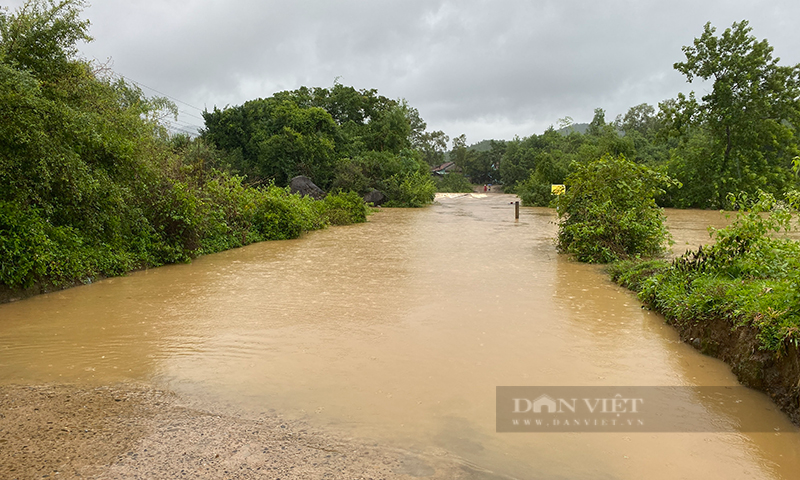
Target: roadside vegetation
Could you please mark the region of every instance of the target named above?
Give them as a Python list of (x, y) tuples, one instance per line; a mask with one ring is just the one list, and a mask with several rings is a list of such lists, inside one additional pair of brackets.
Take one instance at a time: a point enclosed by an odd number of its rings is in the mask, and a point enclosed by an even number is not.
[(662, 253), (669, 238), (662, 209), (655, 204), (655, 197), (663, 193), (665, 188), (675, 183), (672, 179), (645, 166), (637, 164), (620, 156), (607, 155), (598, 160), (584, 165), (577, 165), (575, 169), (566, 179), (566, 192), (558, 197), (556, 204), (560, 222), (557, 243), (560, 251), (573, 255), (579, 262), (604, 263), (635, 257), (649, 257)]
[[(257, 111), (270, 110), (278, 130), (267, 132), (253, 126), (247, 147), (224, 143), (215, 119), (224, 112), (209, 113), (206, 131), (198, 138), (169, 135), (161, 120), (176, 113), (176, 107), (165, 98), (147, 98), (137, 86), (121, 79), (104, 66), (78, 58), (77, 44), (90, 41), (88, 21), (79, 18), (85, 2), (32, 0), (14, 12), (0, 10), (0, 288), (46, 290), (170, 263), (188, 261), (193, 257), (262, 241), (292, 239), (310, 230), (365, 221), (369, 210), (360, 196), (371, 188), (382, 188), (392, 206), (420, 206), (432, 200), (435, 186), (412, 140), (425, 129), (415, 110), (403, 103), (343, 86), (278, 94), (275, 99), (253, 104)], [(331, 192), (321, 201), (291, 193), (285, 185), (294, 174), (308, 174)], [(342, 98), (363, 102), (334, 119), (328, 110), (352, 106)], [(366, 111), (374, 121), (363, 120)], [(248, 110), (241, 118), (253, 117)]]
[(473, 186), (467, 178), (463, 174), (457, 173), (447, 173), (436, 179), (436, 187), (438, 192), (449, 193), (468, 193), (473, 192)]
[[(505, 144), (499, 171), (528, 204), (554, 204), (559, 214), (558, 248), (582, 262), (611, 263), (608, 269), (614, 281), (636, 292), (646, 306), (660, 313), (700, 350), (727, 360), (745, 384), (768, 391), (795, 419), (800, 418), (800, 384), (795, 360), (800, 350), (800, 243), (789, 236), (800, 209), (798, 140), (800, 133), (800, 66), (779, 66), (767, 42), (755, 40), (746, 22), (740, 22), (718, 35), (709, 24), (691, 46), (684, 47), (686, 61), (674, 65), (690, 81), (699, 78), (710, 81), (710, 93), (697, 100), (694, 93), (661, 103), (658, 115), (651, 106), (636, 107), (612, 126), (602, 123), (599, 110), (585, 133), (548, 131), (543, 135)], [(711, 245), (700, 247), (672, 260), (661, 256), (669, 239), (661, 206), (715, 208), (739, 211), (731, 225), (711, 232)], [(566, 193), (552, 201), (545, 188), (550, 183), (566, 183)]]
[(251, 100), (241, 105), (204, 112), (205, 127), (201, 138), (220, 152), (220, 163), (230, 170), (246, 177), (249, 182), (268, 183), (284, 186), (296, 175), (305, 175), (325, 191), (351, 191), (363, 196), (374, 189), (382, 192), (387, 198), (386, 206), (417, 207), (431, 203), (436, 187), (419, 146), (421, 138), (426, 137), (426, 125), (415, 109), (402, 100), (392, 100), (378, 94), (376, 90), (360, 90), (336, 83), (332, 88), (315, 87), (279, 92), (268, 98)]
[(726, 228), (712, 231), (715, 241), (713, 245), (691, 251), (671, 261), (661, 260), (620, 262), (610, 266), (610, 273), (615, 281), (637, 292), (645, 305), (663, 314), (675, 325), (686, 327), (721, 318), (729, 320), (732, 329), (745, 326), (753, 328), (757, 333), (759, 349), (782, 354), (788, 346), (797, 349), (800, 338), (800, 242), (785, 237), (792, 227), (793, 213), (797, 213), (800, 199), (795, 192), (779, 202), (770, 194), (762, 193), (755, 201), (749, 202), (745, 195), (728, 200), (744, 206), (734, 222)]

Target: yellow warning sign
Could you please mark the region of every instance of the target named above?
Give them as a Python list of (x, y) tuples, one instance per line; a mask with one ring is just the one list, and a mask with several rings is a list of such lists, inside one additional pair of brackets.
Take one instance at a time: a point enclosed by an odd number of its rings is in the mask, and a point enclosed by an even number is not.
[(564, 194), (566, 190), (565, 185), (561, 184), (552, 184), (551, 187), (551, 194), (555, 195), (559, 195)]

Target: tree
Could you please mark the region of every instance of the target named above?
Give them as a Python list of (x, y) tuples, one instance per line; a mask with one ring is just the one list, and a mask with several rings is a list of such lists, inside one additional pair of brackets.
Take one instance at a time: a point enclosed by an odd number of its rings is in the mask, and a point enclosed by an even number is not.
[(630, 108), (623, 118), (622, 114), (616, 118), (615, 125), (618, 129), (626, 134), (630, 134), (633, 130), (645, 135), (653, 130), (656, 123), (655, 108), (648, 104), (644, 103)]
[(412, 147), (418, 150), (422, 155), (424, 160), (431, 166), (441, 165), (444, 161), (445, 155), (447, 151), (447, 145), (449, 141), (449, 137), (442, 131), (437, 131), (429, 132), (425, 131), (416, 137), (413, 142)]
[(302, 174), (308, 176), (323, 188), (327, 188), (333, 180), (334, 173), (337, 126), (330, 114), (322, 108), (309, 106), (304, 107), (281, 96), (250, 101), (240, 106), (203, 113), (206, 125), (203, 136), (229, 154), (231, 166), (254, 181), (274, 180), (278, 185), (286, 185), (293, 176)]
[(466, 158), (468, 154), (467, 142), (465, 133), (458, 136), (452, 139), (452, 148), (450, 154), (450, 160), (454, 162), (458, 167), (462, 167), (466, 161)]
[(644, 103), (630, 108), (624, 116), (619, 115), (614, 123), (615, 128), (624, 135), (626, 139), (633, 145), (633, 152), (631, 158), (637, 163), (647, 164), (652, 166), (664, 164), (669, 158), (669, 148), (675, 146), (674, 139), (663, 138), (663, 122), (652, 105)]
[(468, 150), (463, 168), (463, 172), (473, 183), (477, 184), (498, 183), (498, 167), (504, 154), (506, 145), (504, 141), (491, 140), (489, 143), (491, 149), (480, 151)]
[(419, 112), (404, 100), (392, 100), (377, 94), (376, 90), (359, 90), (336, 83), (331, 89), (302, 87), (296, 90), (279, 92), (268, 98), (249, 101), (242, 105), (203, 113), (206, 125), (202, 136), (227, 154), (229, 165), (254, 181), (274, 180), (278, 185), (286, 185), (291, 177), (298, 174), (307, 175), (324, 190), (330, 187), (337, 175), (336, 166), (371, 151), (386, 152), (397, 155), (426, 141), (425, 122), (419, 117)]
[(702, 205), (698, 199), (689, 206), (721, 207), (728, 193), (748, 192), (752, 194), (761, 189), (772, 192), (784, 190), (791, 180), (790, 169), (792, 158), (798, 154), (797, 134), (800, 123), (800, 65), (781, 66), (777, 57), (773, 58), (773, 49), (766, 40), (758, 41), (752, 34), (747, 21), (735, 23), (720, 36), (715, 35), (716, 29), (707, 23), (701, 36), (695, 39), (692, 45), (683, 47), (687, 61), (675, 63), (674, 68), (686, 76), (689, 84), (696, 78), (713, 81), (711, 92), (698, 100), (692, 91), (687, 97), (681, 93), (667, 119), (673, 129), (687, 139), (700, 132), (707, 143), (699, 146), (695, 138), (693, 148), (681, 148), (672, 167), (681, 180), (693, 171), (704, 171), (710, 197)]
[(89, 42), (93, 39), (88, 34), (89, 20), (80, 20), (80, 14), (86, 2), (82, 0), (39, 0), (26, 2), (14, 15), (0, 9), (0, 59), (17, 69), (34, 72), (40, 79), (50, 79), (56, 76), (72, 63), (77, 52), (77, 43), (81, 41)]

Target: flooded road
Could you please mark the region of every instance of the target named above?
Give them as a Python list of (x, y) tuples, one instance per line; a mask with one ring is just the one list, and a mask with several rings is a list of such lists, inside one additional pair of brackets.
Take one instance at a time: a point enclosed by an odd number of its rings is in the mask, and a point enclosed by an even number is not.
[[(557, 433), (499, 434), (495, 432), (495, 387), (506, 385), (738, 385), (727, 366), (690, 348), (655, 314), (643, 310), (633, 294), (611, 283), (599, 267), (571, 262), (555, 253), (555, 213), (550, 209), (522, 208), (520, 221), (514, 222), (513, 195), (441, 197), (426, 209), (385, 209), (371, 216), (368, 223), (313, 232), (298, 240), (269, 242), (199, 258), (191, 264), (164, 267), (0, 306), (0, 383), (62, 382), (100, 384), (128, 381), (155, 383), (202, 402), (224, 403), (249, 412), (275, 411), (433, 459), (448, 458), (463, 463), (477, 478), (616, 479), (735, 478), (792, 479), (800, 469), (800, 435), (764, 395), (752, 392), (752, 408), (740, 414), (759, 419), (770, 433)], [(718, 212), (671, 211), (668, 215), (677, 253), (708, 239), (706, 226), (726, 223)], [(708, 400), (695, 399), (712, 421), (727, 415)]]

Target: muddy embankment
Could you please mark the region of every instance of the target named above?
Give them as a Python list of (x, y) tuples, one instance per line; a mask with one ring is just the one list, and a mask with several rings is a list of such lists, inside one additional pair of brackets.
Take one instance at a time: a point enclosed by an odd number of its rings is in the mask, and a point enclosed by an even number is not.
[(668, 318), (666, 322), (677, 329), (682, 339), (689, 343), (704, 354), (720, 359), (729, 365), (740, 382), (744, 385), (766, 393), (790, 418), (795, 424), (800, 425), (800, 352), (796, 345), (786, 345), (782, 352), (776, 352), (760, 350), (755, 328), (748, 326), (733, 327), (733, 321), (721, 318), (696, 324), (684, 324)]

